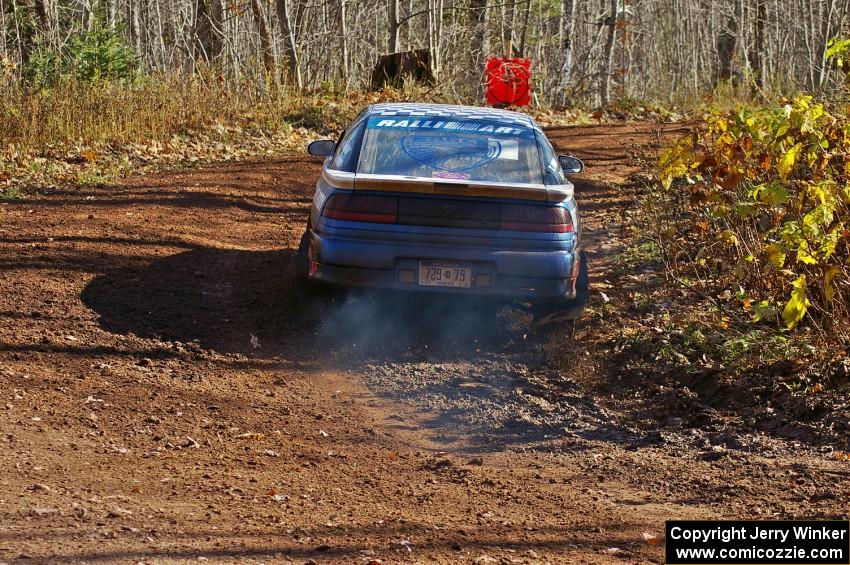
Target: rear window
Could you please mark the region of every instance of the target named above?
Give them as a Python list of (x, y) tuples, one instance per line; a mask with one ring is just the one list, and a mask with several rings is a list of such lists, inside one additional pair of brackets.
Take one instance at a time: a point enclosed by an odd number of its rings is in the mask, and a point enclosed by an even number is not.
[(370, 117), (367, 122), (357, 168), (358, 173), (527, 184), (543, 184), (542, 169), (534, 129), (486, 120), (458, 120), (422, 117)]

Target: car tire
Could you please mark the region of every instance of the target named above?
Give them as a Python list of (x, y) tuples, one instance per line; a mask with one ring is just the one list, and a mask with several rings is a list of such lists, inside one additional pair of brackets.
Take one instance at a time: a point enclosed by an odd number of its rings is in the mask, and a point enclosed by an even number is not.
[(309, 261), (309, 245), (310, 239), (309, 226), (300, 239), (295, 258), (295, 275), (297, 280), (301, 280), (308, 281)]
[(337, 290), (310, 280), (309, 275), (310, 261), (309, 257), (310, 231), (309, 227), (302, 236), (295, 257), (295, 292), (299, 310), (303, 319), (307, 321), (317, 321), (322, 319), (332, 305), (340, 300), (341, 292)]
[(532, 307), (533, 320), (532, 324), (536, 329), (556, 323), (565, 322), (574, 330), (575, 324), (582, 316), (585, 310), (589, 295), (589, 275), (586, 254), (580, 253), (579, 273), (576, 282), (576, 296), (569, 301), (561, 303), (551, 303), (537, 304)]

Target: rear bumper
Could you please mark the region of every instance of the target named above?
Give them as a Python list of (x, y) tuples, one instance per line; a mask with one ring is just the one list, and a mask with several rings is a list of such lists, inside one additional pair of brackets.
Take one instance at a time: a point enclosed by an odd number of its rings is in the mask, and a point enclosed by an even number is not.
[[(542, 251), (500, 250), (472, 246), (442, 245), (334, 237), (310, 232), (311, 280), (337, 286), (482, 296), (502, 299), (547, 302), (567, 301), (575, 297), (575, 278), (578, 273), (578, 249)], [(450, 288), (418, 285), (420, 260), (437, 260), (460, 263), (472, 269), (471, 288)]]

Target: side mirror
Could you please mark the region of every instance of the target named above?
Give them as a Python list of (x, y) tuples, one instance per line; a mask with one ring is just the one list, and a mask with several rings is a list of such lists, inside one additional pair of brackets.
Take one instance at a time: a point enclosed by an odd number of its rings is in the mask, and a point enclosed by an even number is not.
[(319, 157), (326, 157), (332, 154), (336, 145), (333, 140), (320, 140), (311, 142), (308, 146), (308, 154)]
[(573, 156), (567, 155), (559, 155), (559, 162), (562, 169), (565, 174), (579, 174), (583, 169), (583, 162), (579, 159)]

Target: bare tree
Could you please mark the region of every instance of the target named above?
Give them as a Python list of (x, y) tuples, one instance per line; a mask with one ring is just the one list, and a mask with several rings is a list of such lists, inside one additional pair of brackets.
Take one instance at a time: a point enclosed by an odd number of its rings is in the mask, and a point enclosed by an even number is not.
[(610, 7), (610, 16), (605, 20), (608, 30), (605, 46), (604, 64), (602, 72), (601, 82), (600, 97), (602, 106), (607, 106), (610, 102), (610, 90), (614, 51), (617, 27), (618, 11), (618, 0), (611, 0)]
[(754, 87), (758, 90), (764, 89), (764, 79), (765, 71), (763, 61), (765, 46), (765, 30), (767, 18), (767, 6), (766, 0), (755, 0), (756, 4), (756, 14), (755, 23), (754, 44), (749, 58), (752, 66), (753, 82)]
[(388, 18), (387, 22), (388, 34), (388, 53), (395, 53), (399, 51), (400, 30), (401, 24), (399, 13), (399, 0), (388, 0)]
[(575, 0), (564, 0), (563, 7), (563, 20), (562, 24), (563, 28), (562, 32), (563, 58), (563, 64), (561, 72), (561, 79), (559, 87), (560, 99), (560, 105), (565, 107), (567, 100), (567, 90), (569, 86), (570, 72), (572, 61), (572, 40), (575, 15)]
[(349, 85), (349, 59), (347, 17), (346, 4), (347, 0), (338, 0), (337, 14), (339, 35), (341, 40), (341, 63), (342, 75), (345, 85), (346, 91)]
[(294, 27), (294, 21), (290, 9), (290, 0), (276, 0), (276, 7), (278, 19), (284, 43), (285, 63), (289, 80), (300, 89), (303, 88), (303, 82), (299, 59), (299, 48)]
[(256, 27), (258, 31), (260, 42), (260, 49), (264, 70), (268, 73), (273, 73), (275, 68), (274, 55), (272, 48), (271, 38), (266, 17), (259, 0), (250, 0), (250, 5)]
[(472, 53), (473, 53), (475, 69), (483, 69), (483, 62), (485, 55), (489, 52), (489, 48), (487, 32), (487, 25), (488, 21), (487, 14), (487, 0), (471, 0), (470, 4), (471, 10), (471, 25), (473, 29)]
[(736, 45), (738, 34), (738, 28), (739, 14), (736, 13), (729, 16), (723, 29), (717, 39), (717, 47), (718, 69), (717, 77), (718, 81), (729, 81), (732, 77), (732, 65), (736, 50)]
[(195, 30), (196, 44), (199, 49), (201, 57), (208, 62), (214, 62), (219, 60), (222, 54), (223, 48), (222, 25), (223, 8), (220, 0), (196, 0)]

